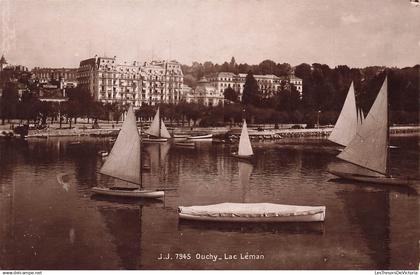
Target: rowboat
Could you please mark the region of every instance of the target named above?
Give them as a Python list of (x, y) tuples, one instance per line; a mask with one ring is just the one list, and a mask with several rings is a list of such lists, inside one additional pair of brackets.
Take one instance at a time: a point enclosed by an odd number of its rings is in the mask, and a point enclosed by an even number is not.
[(101, 195), (107, 195), (120, 197), (141, 198), (159, 198), (164, 196), (164, 191), (155, 190), (141, 189), (136, 188), (132, 189), (126, 188), (117, 188), (113, 187), (109, 188), (103, 187), (93, 187), (92, 190), (95, 193)]
[(158, 138), (150, 137), (148, 138), (142, 138), (142, 142), (147, 143), (165, 142), (169, 141), (168, 140), (167, 138)]
[(176, 139), (182, 139), (180, 138), (185, 139), (191, 136), (192, 135), (186, 134), (175, 134), (172, 136)]
[(178, 209), (179, 218), (190, 220), (224, 222), (319, 222), (324, 221), (325, 218), (326, 206), (309, 206), (287, 205), (267, 203), (221, 203), (219, 204), (196, 206), (179, 206)]
[(212, 139), (213, 135), (211, 134), (207, 134), (205, 135), (190, 136), (186, 138), (188, 139), (193, 140)]

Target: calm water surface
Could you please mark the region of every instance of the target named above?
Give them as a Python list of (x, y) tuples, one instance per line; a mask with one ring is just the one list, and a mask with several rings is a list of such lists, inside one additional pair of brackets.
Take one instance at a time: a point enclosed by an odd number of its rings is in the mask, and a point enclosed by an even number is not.
[[(109, 139), (81, 138), (49, 138), (24, 141), (0, 141), (0, 269), (417, 269), (419, 262), (419, 189), (369, 185), (337, 180), (326, 172), (328, 165), (337, 162), (335, 148), (325, 140), (282, 140), (276, 143), (254, 143), (256, 159), (252, 165), (239, 164), (237, 160), (229, 157), (229, 152), (234, 146), (212, 144), (208, 142), (201, 142), (196, 149), (179, 149), (167, 144), (163, 145), (151, 144), (145, 147), (145, 161), (150, 163), (151, 171), (143, 174), (145, 187), (162, 186), (177, 188), (167, 193), (164, 200), (126, 200), (92, 196), (90, 189), (94, 185), (110, 183), (110, 179), (96, 173), (103, 162), (97, 155), (97, 151), (110, 148)], [(265, 202), (304, 205), (326, 205), (326, 222), (306, 224), (225, 224), (179, 221), (177, 214), (177, 206), (210, 204), (222, 202)], [(417, 137), (400, 137), (391, 140), (400, 147), (391, 151), (392, 174), (419, 176), (419, 143)], [(197, 253), (201, 255), (213, 254), (218, 256), (243, 254), (262, 255), (264, 259), (254, 260), (245, 259), (227, 260), (195, 259)], [(189, 254), (192, 259), (176, 259), (177, 253)], [(159, 260), (161, 253), (165, 256), (169, 253), (172, 259)]]

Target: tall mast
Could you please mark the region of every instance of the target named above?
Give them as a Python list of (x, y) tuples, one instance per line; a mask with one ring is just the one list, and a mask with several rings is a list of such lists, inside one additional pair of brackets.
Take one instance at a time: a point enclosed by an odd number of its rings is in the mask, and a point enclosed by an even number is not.
[(160, 110), (160, 106), (158, 106), (158, 111), (157, 109), (159, 121), (158, 137), (160, 138), (161, 136), (161, 123)]
[(142, 129), (142, 123), (141, 112), (140, 114), (140, 131), (139, 135), (140, 143), (140, 173), (139, 171), (140, 175), (140, 188), (143, 188), (142, 183), (142, 171), (143, 169), (142, 154), (143, 156), (142, 151), (142, 135), (141, 137)]
[(388, 86), (388, 82), (387, 73), (385, 79), (387, 87), (386, 93), (387, 97), (386, 100), (387, 98), (387, 131), (386, 148), (387, 152), (386, 167), (386, 176), (389, 176), (389, 150), (390, 152), (389, 145), (390, 129), (389, 116), (390, 108), (389, 99)]

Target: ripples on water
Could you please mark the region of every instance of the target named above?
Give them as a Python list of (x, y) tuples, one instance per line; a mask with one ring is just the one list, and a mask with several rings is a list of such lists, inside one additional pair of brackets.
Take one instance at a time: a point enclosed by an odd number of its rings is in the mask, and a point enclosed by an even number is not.
[[(111, 149), (108, 139), (78, 138), (50, 138), (24, 141), (0, 141), (0, 269), (266, 269), (413, 269), (418, 267), (419, 206), (417, 189), (370, 185), (338, 180), (326, 172), (329, 164), (336, 163), (336, 148), (325, 140), (281, 140), (275, 143), (268, 142), (254, 143), (256, 158), (252, 166), (239, 166), (237, 160), (228, 156), (234, 146), (216, 145), (206, 142), (198, 143), (197, 149), (180, 149), (165, 145), (152, 144), (145, 146), (145, 161), (150, 163), (151, 171), (143, 174), (145, 187), (161, 186), (176, 187), (176, 191), (169, 191), (163, 201), (113, 199), (91, 195), (90, 187), (111, 181), (97, 173), (103, 161), (96, 154), (98, 150)], [(193, 205), (227, 202), (264, 202), (305, 205), (327, 205), (326, 222), (307, 224), (248, 224), (210, 223), (179, 221), (176, 210), (179, 205)], [(419, 176), (419, 150), (417, 137), (392, 138), (399, 149), (391, 151), (392, 173), (402, 175)], [(213, 261), (209, 260), (157, 260), (161, 253), (190, 253), (194, 259), (196, 253), (237, 254), (246, 253), (264, 255), (264, 260)], [(82, 142), (78, 145), (70, 145), (77, 140)]]

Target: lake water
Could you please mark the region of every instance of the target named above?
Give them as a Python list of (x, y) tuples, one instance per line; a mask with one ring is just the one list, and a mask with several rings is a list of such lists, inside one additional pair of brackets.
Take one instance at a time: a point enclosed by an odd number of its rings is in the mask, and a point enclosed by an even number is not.
[[(287, 140), (253, 143), (256, 157), (252, 165), (239, 163), (228, 155), (233, 146), (198, 142), (196, 149), (179, 149), (167, 144), (151, 144), (145, 146), (145, 161), (150, 163), (152, 171), (143, 173), (144, 186), (149, 187), (163, 186), (177, 188), (167, 192), (164, 200), (129, 200), (92, 196), (90, 188), (95, 185), (109, 183), (109, 179), (97, 173), (102, 163), (97, 151), (110, 148), (109, 139), (87, 138), (49, 138), (24, 141), (0, 141), (0, 269), (241, 269), (417, 269), (419, 264), (419, 188), (390, 187), (339, 181), (327, 172), (327, 166), (339, 161), (334, 157), (337, 152), (328, 141), (321, 139)], [(303, 205), (326, 205), (326, 219), (324, 223), (262, 224), (226, 224), (179, 221), (177, 213), (177, 206), (201, 205), (221, 202), (264, 202)], [(419, 143), (417, 137), (399, 137), (391, 141), (400, 148), (391, 150), (392, 174), (419, 176)], [(212, 255), (218, 256), (222, 260), (213, 260)]]

